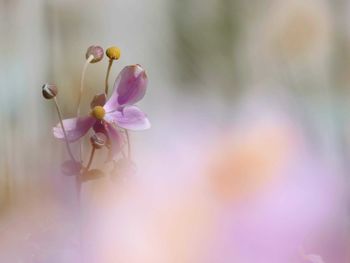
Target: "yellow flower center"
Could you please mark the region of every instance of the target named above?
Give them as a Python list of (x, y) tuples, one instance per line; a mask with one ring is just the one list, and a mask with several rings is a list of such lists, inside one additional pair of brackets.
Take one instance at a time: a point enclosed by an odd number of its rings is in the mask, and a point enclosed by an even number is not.
[(105, 115), (105, 111), (103, 107), (101, 106), (95, 106), (92, 110), (91, 115), (97, 119), (97, 120), (101, 120), (103, 119)]
[(107, 57), (111, 59), (112, 60), (118, 60), (120, 57), (120, 53), (121, 53), (119, 48), (114, 46), (109, 48), (106, 51), (106, 53)]

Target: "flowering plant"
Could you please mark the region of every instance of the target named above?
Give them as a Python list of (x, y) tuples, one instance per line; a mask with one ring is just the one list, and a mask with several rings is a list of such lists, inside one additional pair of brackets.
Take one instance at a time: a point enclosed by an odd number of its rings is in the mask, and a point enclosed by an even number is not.
[[(140, 110), (135, 104), (143, 98), (145, 94), (148, 81), (145, 71), (139, 64), (126, 66), (119, 74), (115, 81), (111, 97), (108, 100), (108, 94), (109, 88), (108, 84), (109, 76), (113, 61), (119, 59), (120, 55), (120, 50), (116, 47), (111, 47), (106, 50), (106, 54), (109, 59), (106, 75), (104, 92), (100, 94), (95, 95), (91, 102), (90, 106), (91, 110), (89, 114), (83, 115), (80, 114), (80, 105), (83, 94), (85, 73), (88, 65), (102, 60), (104, 55), (103, 49), (98, 46), (92, 46), (87, 49), (86, 58), (81, 77), (80, 90), (77, 107), (77, 112), (75, 117), (66, 119), (62, 119), (62, 114), (56, 96), (58, 92), (56, 85), (52, 84), (45, 84), (42, 88), (42, 93), (45, 98), (54, 100), (59, 119), (59, 123), (53, 128), (53, 134), (56, 138), (65, 142), (70, 159), (62, 164), (62, 169), (65, 174), (76, 176), (79, 192), (81, 187), (82, 182), (89, 180), (96, 179), (104, 175), (103, 169), (91, 169), (96, 150), (104, 148), (108, 148), (108, 155), (106, 162), (113, 164), (111, 169), (125, 169), (125, 167), (132, 168), (130, 140), (128, 130), (142, 130), (150, 128), (150, 123), (145, 113)], [(85, 162), (83, 159), (82, 140), (88, 133), (90, 136), (91, 151), (89, 159)], [(78, 141), (80, 146), (80, 154), (78, 159), (73, 153), (71, 147), (71, 143)]]

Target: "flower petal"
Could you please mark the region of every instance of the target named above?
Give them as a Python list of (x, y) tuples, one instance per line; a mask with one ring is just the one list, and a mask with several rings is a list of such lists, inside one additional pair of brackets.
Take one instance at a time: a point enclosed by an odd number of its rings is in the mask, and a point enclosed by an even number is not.
[(91, 109), (92, 109), (96, 106), (104, 106), (106, 102), (107, 98), (106, 99), (106, 94), (104, 93), (100, 94), (95, 95), (93, 99), (90, 104)]
[(114, 84), (114, 89), (113, 93), (111, 97), (107, 102), (104, 107), (107, 113), (108, 112), (114, 111), (120, 108), (120, 106), (131, 105), (137, 102), (143, 98), (145, 94), (148, 81), (145, 71), (141, 66), (137, 64), (137, 65), (126, 66), (120, 73), (117, 78)]
[[(72, 118), (63, 120), (63, 124), (67, 135), (67, 138), (69, 142), (73, 142), (77, 140), (86, 134), (87, 132), (92, 126), (96, 120), (94, 118), (90, 117), (79, 117), (77, 118)], [(53, 133), (56, 138), (64, 140), (64, 134), (60, 124), (59, 122), (53, 129)]]
[(108, 123), (107, 122), (105, 127), (108, 135), (110, 147), (109, 159), (112, 160), (115, 155), (117, 155), (121, 148), (121, 146), (122, 138), (118, 132), (111, 124)]
[(106, 122), (98, 120), (94, 123), (93, 128), (93, 130), (97, 133), (104, 133), (107, 137), (108, 135), (106, 128)]
[(306, 255), (305, 258), (308, 262), (317, 263), (324, 263), (324, 261), (321, 256), (317, 255)]
[(139, 109), (138, 107), (134, 106), (125, 106), (121, 111), (117, 111), (111, 112), (106, 114), (105, 119), (110, 122), (113, 122), (120, 127), (131, 130), (144, 130), (150, 128), (151, 125), (148, 119), (146, 114)]

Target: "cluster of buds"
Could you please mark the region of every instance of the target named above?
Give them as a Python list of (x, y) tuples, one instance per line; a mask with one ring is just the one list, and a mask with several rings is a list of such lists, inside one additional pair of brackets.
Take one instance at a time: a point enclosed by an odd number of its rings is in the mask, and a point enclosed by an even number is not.
[[(112, 162), (111, 166), (103, 165), (106, 167), (112, 167), (112, 172), (130, 171), (135, 169), (131, 156), (131, 151), (129, 130), (141, 130), (148, 129), (150, 125), (147, 115), (138, 108), (135, 104), (143, 98), (145, 94), (148, 81), (145, 71), (139, 64), (131, 65), (124, 67), (115, 80), (113, 88), (112, 94), (108, 99), (109, 88), (108, 84), (112, 63), (120, 58), (120, 49), (116, 47), (111, 47), (107, 49), (105, 54), (109, 58), (106, 74), (104, 93), (96, 94), (92, 99), (90, 105), (91, 111), (84, 116), (80, 115), (80, 106), (84, 88), (85, 73), (89, 64), (102, 61), (104, 57), (104, 51), (102, 47), (94, 45), (88, 48), (85, 55), (86, 59), (81, 76), (80, 91), (77, 106), (77, 112), (75, 117), (64, 120), (56, 97), (58, 93), (57, 85), (51, 84), (44, 84), (42, 88), (42, 94), (45, 99), (53, 99), (58, 113), (59, 122), (53, 129), (53, 133), (56, 138), (65, 142), (70, 159), (62, 163), (62, 172), (67, 175), (75, 175), (79, 184), (88, 180), (99, 178), (105, 174), (104, 167), (91, 169), (95, 155), (96, 150), (107, 149), (106, 163)], [(91, 148), (89, 159), (84, 162), (83, 158), (84, 153), (82, 149), (84, 137), (88, 135)], [(80, 153), (78, 157), (72, 152), (71, 144), (75, 142), (79, 142)]]

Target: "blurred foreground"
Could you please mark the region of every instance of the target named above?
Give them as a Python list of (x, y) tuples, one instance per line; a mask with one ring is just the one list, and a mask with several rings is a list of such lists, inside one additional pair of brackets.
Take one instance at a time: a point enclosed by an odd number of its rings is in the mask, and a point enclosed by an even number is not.
[[(261, 263), (300, 263), (305, 262), (346, 263), (350, 261), (349, 204), (349, 85), (350, 38), (349, 29), (350, 1), (296, 0), (269, 0), (257, 1), (229, 0), (203, 1), (113, 1), (109, 0), (77, 2), (62, 0), (0, 1), (0, 28), (3, 38), (0, 44), (0, 124), (0, 262), (67, 263), (85, 262), (152, 263)], [(88, 183), (84, 188), (80, 206), (76, 196), (73, 178), (62, 176), (59, 166), (66, 157), (64, 145), (53, 139), (51, 129), (57, 122), (53, 106), (40, 98), (40, 86), (46, 81), (56, 83), (60, 90), (58, 97), (62, 104), (65, 117), (71, 116), (75, 109), (85, 49), (92, 44), (121, 46), (122, 56), (111, 72), (112, 79), (124, 65), (139, 63), (145, 67), (150, 81), (147, 97), (142, 106), (148, 114), (153, 126), (147, 133), (132, 135), (137, 171), (135, 175), (112, 174), (103, 179)], [(87, 70), (85, 102), (101, 88), (107, 64), (100, 63)]]

